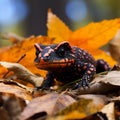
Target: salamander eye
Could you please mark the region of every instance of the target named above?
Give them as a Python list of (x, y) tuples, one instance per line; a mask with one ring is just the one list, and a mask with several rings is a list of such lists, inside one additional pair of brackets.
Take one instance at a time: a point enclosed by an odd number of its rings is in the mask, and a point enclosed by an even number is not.
[(59, 49), (58, 54), (60, 57), (63, 57), (65, 53), (65, 49), (64, 48), (60, 48), (62, 49)]

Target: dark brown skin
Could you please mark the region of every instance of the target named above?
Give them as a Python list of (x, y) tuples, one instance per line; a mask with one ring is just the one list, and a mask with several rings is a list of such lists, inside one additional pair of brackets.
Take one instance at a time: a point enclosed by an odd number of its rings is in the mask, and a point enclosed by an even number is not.
[(41, 69), (47, 70), (48, 72), (42, 86), (40, 86), (44, 89), (47, 89), (54, 84), (54, 79), (55, 79), (65, 84), (76, 80), (81, 78), (81, 81), (77, 83), (76, 84), (73, 88), (76, 89), (76, 88), (89, 86), (89, 81), (93, 79), (94, 75), (99, 72), (107, 71), (111, 70), (109, 66), (104, 60), (100, 59), (96, 61), (95, 60), (88, 52), (75, 46), (71, 46), (67, 41), (64, 41), (58, 44), (49, 45), (47, 46), (39, 44), (35, 44), (36, 52), (36, 54), (35, 63), (38, 68)]

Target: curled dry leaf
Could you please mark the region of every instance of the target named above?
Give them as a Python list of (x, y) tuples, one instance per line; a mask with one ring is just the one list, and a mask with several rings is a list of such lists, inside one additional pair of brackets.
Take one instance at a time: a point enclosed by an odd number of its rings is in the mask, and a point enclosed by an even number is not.
[(27, 91), (26, 90), (15, 85), (7, 85), (3, 83), (0, 83), (0, 92), (9, 93), (14, 94), (16, 96), (21, 98), (25, 100), (31, 100), (32, 99), (32, 95)]
[(30, 87), (28, 87), (20, 83), (9, 78), (7, 79), (0, 79), (0, 83), (1, 82), (5, 84), (14, 85), (16, 85), (22, 88), (27, 90), (28, 92), (33, 93), (34, 92), (34, 88)]
[(120, 30), (118, 30), (118, 31), (114, 38), (110, 41), (109, 45), (109, 49), (112, 57), (119, 63), (120, 63)]
[(60, 109), (61, 110), (67, 106), (73, 103), (74, 102), (76, 101), (71, 97), (67, 95), (63, 94), (48, 94), (46, 95), (45, 95), (41, 97), (34, 98), (27, 106), (24, 110), (21, 115), (21, 119), (23, 120), (27, 119), (36, 114), (41, 112), (45, 112), (49, 115), (53, 115), (57, 113)]
[(98, 93), (100, 94), (101, 92), (101, 94), (106, 93), (108, 93), (108, 91), (113, 90), (111, 91), (118, 90), (120, 89), (120, 71), (110, 71), (112, 72), (108, 72), (108, 74), (104, 75), (100, 75), (93, 80), (90, 84), (90, 87), (85, 89), (81, 88), (77, 90), (72, 91), (76, 93), (77, 94), (81, 94), (79, 95), (83, 94)]
[(111, 71), (109, 72), (105, 75), (101, 75), (95, 78), (92, 82), (92, 83), (99, 82), (103, 82), (104, 83), (113, 85), (118, 86), (120, 87), (120, 71)]
[(5, 67), (10, 71), (14, 71), (14, 75), (16, 75), (18, 79), (30, 82), (31, 83), (37, 87), (38, 87), (42, 84), (43, 78), (43, 77), (38, 76), (34, 74), (27, 69), (25, 67), (18, 63), (3, 62), (0, 62), (1, 65)]

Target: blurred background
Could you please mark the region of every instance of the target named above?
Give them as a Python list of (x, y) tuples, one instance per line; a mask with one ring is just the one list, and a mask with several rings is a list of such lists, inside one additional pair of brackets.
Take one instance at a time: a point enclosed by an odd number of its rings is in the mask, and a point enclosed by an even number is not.
[[(86, 25), (92, 21), (98, 22), (99, 21), (106, 19), (111, 19), (120, 17), (120, 0), (0, 0), (0, 35), (5, 32), (11, 32), (19, 35), (24, 37), (28, 37), (32, 35), (46, 35), (47, 31), (46, 25), (47, 19), (47, 12), (50, 7), (54, 13), (60, 18), (68, 25), (70, 29), (75, 30), (81, 27)], [(0, 46), (8, 44), (5, 39), (0, 39)]]

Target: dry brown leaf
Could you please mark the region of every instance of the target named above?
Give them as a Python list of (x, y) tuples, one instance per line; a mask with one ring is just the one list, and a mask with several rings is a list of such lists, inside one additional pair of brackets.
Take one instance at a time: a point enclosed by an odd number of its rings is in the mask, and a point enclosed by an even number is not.
[[(99, 118), (97, 114), (98, 114), (97, 112), (103, 108), (108, 101), (108, 98), (104, 95), (99, 95), (85, 94), (87, 95), (82, 95), (76, 96), (80, 98), (81, 105), (80, 106), (78, 101), (78, 103), (76, 102), (77, 105), (73, 105), (75, 104), (68, 106), (65, 110), (67, 111), (62, 110), (65, 112), (63, 113), (59, 114), (61, 115), (50, 117), (48, 117), (48, 120), (69, 120), (67, 119), (73, 120), (77, 119), (88, 120), (100, 120), (97, 118)], [(94, 113), (96, 114), (86, 115), (86, 111), (88, 113), (94, 109), (95, 109), (97, 108), (96, 112)], [(87, 107), (87, 109), (83, 109), (85, 107)], [(86, 100), (86, 104), (81, 104), (84, 103), (85, 103)], [(84, 110), (82, 112), (81, 108), (82, 109)], [(66, 115), (63, 115), (64, 114)]]
[(35, 91), (34, 88), (30, 87), (27, 86), (22, 84), (17, 81), (14, 80), (10, 78), (6, 79), (0, 79), (0, 82), (6, 84), (11, 85), (15, 85), (21, 87), (21, 88), (26, 89), (26, 93), (28, 90), (28, 92), (33, 93)]
[(109, 100), (113, 101), (120, 101), (120, 96), (116, 96), (118, 97), (114, 97)]
[(92, 94), (90, 93), (95, 94), (97, 93), (101, 94), (99, 93), (103, 94), (104, 93), (108, 93), (111, 89), (112, 91), (116, 90), (119, 90), (120, 88), (120, 71), (110, 71), (112, 72), (108, 72), (108, 74), (104, 75), (100, 75), (93, 80), (90, 84), (90, 87), (85, 89), (81, 88), (80, 88), (77, 90), (72, 91), (76, 93), (77, 94), (81, 94), (79, 95), (84, 94)]
[(65, 120), (72, 119), (70, 120), (74, 119), (72, 120), (77, 119), (82, 119), (90, 115), (96, 113), (99, 109), (100, 111), (101, 107), (93, 102), (91, 99), (83, 99), (81, 98), (80, 100), (74, 103), (67, 107), (63, 110), (56, 115), (58, 115), (65, 116), (63, 117), (64, 119), (62, 120)]
[(43, 77), (38, 76), (34, 74), (27, 69), (23, 66), (21, 64), (17, 63), (3, 62), (1, 60), (0, 64), (5, 67), (10, 71), (14, 71), (14, 74), (17, 78), (18, 79), (25, 81), (27, 81), (31, 83), (37, 87), (41, 86), (41, 85), (43, 81)]
[(120, 30), (118, 30), (118, 31), (114, 38), (110, 41), (109, 45), (109, 49), (112, 57), (119, 63), (120, 63)]
[(32, 100), (27, 106), (24, 110), (21, 115), (21, 118), (22, 120), (27, 119), (32, 116), (36, 114), (41, 112), (45, 112), (49, 115), (53, 115), (54, 114), (60, 110), (73, 103), (74, 102), (76, 101), (71, 97), (67, 95), (63, 94), (48, 94), (41, 97), (38, 97)]
[(107, 96), (103, 95), (98, 95), (90, 94), (84, 94), (86, 95), (81, 95), (77, 96), (81, 99), (81, 98), (84, 99), (91, 99), (92, 101), (98, 108), (99, 109), (103, 108), (106, 103), (108, 102), (109, 98)]
[(25, 100), (31, 100), (32, 99), (32, 95), (27, 91), (26, 90), (15, 85), (7, 85), (3, 83), (0, 83), (0, 92), (9, 93), (15, 94), (15, 96), (19, 97)]
[(4, 93), (0, 93), (0, 100), (1, 104), (0, 111), (0, 119), (3, 120), (18, 120), (20, 115), (20, 114), (23, 110), (26, 105), (25, 101), (22, 99), (18, 97), (17, 97), (13, 94)]
[(118, 86), (120, 87), (120, 71), (111, 71), (109, 72), (105, 75), (101, 75), (97, 77), (93, 80), (91, 84), (98, 82), (102, 82), (101, 83), (103, 82), (104, 83), (113, 85)]

